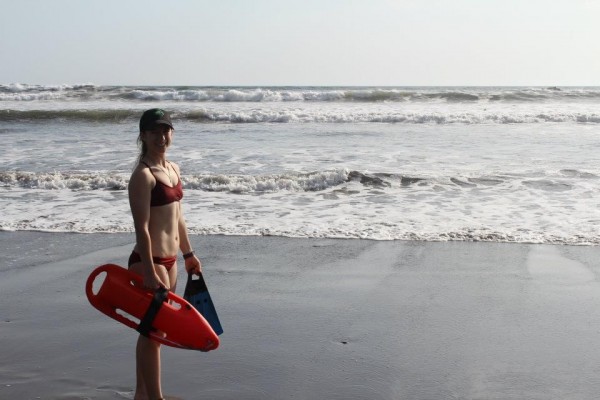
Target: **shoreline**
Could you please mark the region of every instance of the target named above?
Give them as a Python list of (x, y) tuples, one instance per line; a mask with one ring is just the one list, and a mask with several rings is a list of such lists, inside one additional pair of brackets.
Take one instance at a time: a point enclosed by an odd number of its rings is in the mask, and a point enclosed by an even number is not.
[[(207, 354), (163, 347), (163, 392), (178, 398), (247, 399), (284, 398), (370, 399), (427, 398), (594, 399), (600, 389), (596, 366), (600, 351), (595, 345), (600, 337), (600, 267), (597, 263), (600, 247), (482, 242), (422, 242), (351, 239), (306, 239), (248, 236), (190, 236), (202, 260), (207, 282), (225, 331), (220, 348)], [(0, 290), (6, 297), (0, 308), (0, 340), (6, 350), (0, 368), (0, 397), (31, 399), (131, 399), (134, 382), (134, 360), (135, 332), (97, 312), (85, 299), (84, 281), (95, 266), (108, 262), (125, 265), (135, 239), (133, 234), (86, 234), (27, 232), (0, 232), (0, 244), (5, 260), (0, 268)], [(177, 294), (183, 293), (181, 266)]]

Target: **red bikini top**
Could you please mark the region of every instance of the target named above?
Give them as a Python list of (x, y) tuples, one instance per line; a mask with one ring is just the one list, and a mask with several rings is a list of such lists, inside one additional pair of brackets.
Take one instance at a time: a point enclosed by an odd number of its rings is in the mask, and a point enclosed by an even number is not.
[(166, 205), (174, 202), (179, 201), (183, 198), (183, 193), (181, 181), (180, 177), (176, 174), (178, 178), (178, 183), (172, 187), (165, 184), (158, 180), (152, 171), (149, 165), (142, 161), (143, 164), (148, 167), (150, 171), (155, 178), (156, 184), (151, 192), (151, 199), (150, 206), (154, 207)]

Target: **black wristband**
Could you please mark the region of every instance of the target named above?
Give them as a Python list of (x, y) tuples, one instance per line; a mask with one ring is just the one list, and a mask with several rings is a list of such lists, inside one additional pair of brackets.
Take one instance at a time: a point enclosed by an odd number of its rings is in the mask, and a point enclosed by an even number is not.
[(193, 250), (187, 253), (183, 254), (183, 258), (186, 259), (190, 258), (194, 256), (194, 252)]

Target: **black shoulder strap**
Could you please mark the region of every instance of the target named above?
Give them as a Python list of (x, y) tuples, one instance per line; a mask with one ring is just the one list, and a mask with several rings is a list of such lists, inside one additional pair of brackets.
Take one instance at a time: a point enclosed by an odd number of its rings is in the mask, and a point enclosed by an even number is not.
[(139, 162), (143, 164), (149, 169), (149, 170), (155, 179), (156, 179), (156, 177), (153, 171), (152, 170), (152, 169), (146, 162), (142, 161)]
[(142, 335), (148, 337), (150, 333), (153, 329), (152, 324), (158, 312), (167, 298), (168, 290), (161, 287), (155, 291), (155, 293), (147, 311), (141, 321), (137, 329), (138, 332)]

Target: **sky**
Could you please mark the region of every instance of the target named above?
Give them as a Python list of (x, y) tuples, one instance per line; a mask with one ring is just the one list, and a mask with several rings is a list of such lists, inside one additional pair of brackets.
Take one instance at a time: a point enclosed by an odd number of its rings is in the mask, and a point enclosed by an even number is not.
[(73, 0), (0, 0), (0, 83), (130, 85), (234, 85), (395, 86), (593, 86), (600, 85), (600, 0), (212, 0), (111, 0), (95, 1)]

